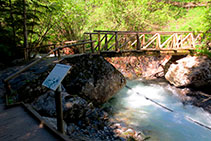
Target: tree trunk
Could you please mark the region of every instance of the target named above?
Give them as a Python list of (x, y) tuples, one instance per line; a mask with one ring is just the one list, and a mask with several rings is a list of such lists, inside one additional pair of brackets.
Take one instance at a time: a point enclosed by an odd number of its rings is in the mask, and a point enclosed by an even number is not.
[(13, 43), (15, 50), (16, 48), (16, 38), (15, 25), (12, 11), (12, 4), (11, 0), (9, 0), (10, 9), (10, 13), (11, 23), (13, 24), (11, 24), (13, 31)]
[(24, 53), (25, 60), (28, 60), (29, 58), (28, 52), (28, 48), (27, 33), (27, 27), (26, 22), (27, 18), (26, 13), (26, 0), (23, 0), (23, 25), (24, 39), (24, 50), (25, 48)]

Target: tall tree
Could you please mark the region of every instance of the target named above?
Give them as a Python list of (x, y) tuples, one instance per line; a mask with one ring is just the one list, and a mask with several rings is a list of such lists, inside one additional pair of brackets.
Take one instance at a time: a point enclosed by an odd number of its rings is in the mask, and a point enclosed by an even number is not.
[(28, 47), (27, 32), (27, 26), (26, 21), (27, 21), (26, 6), (26, 0), (23, 0), (23, 27), (24, 39), (24, 43), (25, 55), (25, 59), (28, 59), (29, 57), (28, 51)]
[(11, 0), (9, 0), (10, 14), (11, 23), (13, 34), (13, 44), (16, 49), (16, 36), (15, 25), (13, 15), (13, 10), (12, 12), (13, 7), (12, 9), (12, 4)]

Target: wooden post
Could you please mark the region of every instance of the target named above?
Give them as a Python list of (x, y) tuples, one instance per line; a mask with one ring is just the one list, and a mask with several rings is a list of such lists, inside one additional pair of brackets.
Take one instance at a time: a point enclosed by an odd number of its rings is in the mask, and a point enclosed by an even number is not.
[(94, 53), (94, 51), (92, 39), (92, 34), (88, 34), (90, 35), (90, 39), (91, 43), (90, 44), (91, 48), (91, 52)]
[(119, 50), (118, 49), (118, 43), (119, 45), (118, 40), (118, 32), (115, 32), (115, 51)]
[(137, 42), (137, 50), (140, 50), (140, 45), (139, 34), (136, 34)]
[(175, 48), (178, 48), (178, 34), (176, 33), (174, 34), (175, 40)]
[(57, 50), (58, 56), (58, 61), (61, 57), (60, 56), (60, 49)]
[[(82, 47), (82, 53), (85, 53), (85, 44), (83, 44)], [(85, 34), (84, 36), (84, 40), (83, 43), (85, 40)]]
[[(56, 46), (54, 43), (53, 49), (55, 50)], [(56, 58), (56, 51), (54, 51), (54, 55)]]
[[(128, 42), (127, 41), (127, 35), (125, 33), (124, 38), (124, 43)], [(124, 47), (123, 45), (123, 50), (126, 50), (127, 48), (126, 44)]]
[(184, 47), (183, 46), (183, 42), (182, 35), (180, 35), (181, 39), (180, 43), (181, 41), (181, 45), (180, 48)]
[(64, 130), (63, 115), (62, 103), (61, 92), (61, 84), (57, 89), (55, 93), (55, 99), (56, 107), (57, 121), (57, 130), (63, 134), (64, 134)]
[(107, 35), (108, 34), (105, 34), (105, 50), (107, 50), (108, 46), (107, 41), (108, 43), (107, 38), (108, 40)]
[(143, 34), (142, 46), (146, 45), (145, 44), (145, 34)]
[(11, 94), (11, 87), (8, 81), (4, 81), (3, 80), (6, 91), (5, 96), (6, 106), (8, 106), (9, 105), (8, 96), (9, 95)]
[(98, 53), (102, 52), (100, 51), (101, 47), (101, 41), (100, 36), (100, 32), (98, 32)]
[(195, 48), (195, 44), (194, 35), (192, 34), (191, 33), (192, 37), (191, 35), (192, 44), (192, 48)]
[(160, 47), (160, 35), (161, 34), (157, 33), (157, 38), (156, 45), (156, 49), (159, 49)]

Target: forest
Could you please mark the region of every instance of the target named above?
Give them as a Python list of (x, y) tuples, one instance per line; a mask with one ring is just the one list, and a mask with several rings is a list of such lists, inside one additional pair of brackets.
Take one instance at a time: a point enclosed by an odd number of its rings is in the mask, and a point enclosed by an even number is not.
[(144, 141), (148, 140), (159, 141), (210, 141), (211, 137), (211, 44), (211, 0), (205, 0), (0, 0), (0, 127), (0, 141), (9, 140), (69, 140), (124, 141)]
[(104, 1), (98, 0), (0, 0), (0, 10), (1, 14), (0, 21), (0, 59), (2, 63), (10, 62), (17, 58), (21, 58), (25, 55), (23, 52), (24, 48), (35, 48), (39, 46), (55, 43), (61, 43), (65, 41), (80, 40), (84, 38), (84, 32), (87, 32), (95, 30), (110, 30), (133, 31), (184, 31), (203, 32), (204, 36), (203, 45), (199, 47), (199, 51), (209, 54), (211, 22), (211, 9), (209, 0), (127, 0), (108, 0)]

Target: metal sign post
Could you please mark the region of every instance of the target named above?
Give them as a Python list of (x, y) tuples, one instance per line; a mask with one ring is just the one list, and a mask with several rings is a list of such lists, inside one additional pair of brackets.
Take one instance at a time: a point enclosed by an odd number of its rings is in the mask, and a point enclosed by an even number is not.
[(55, 101), (56, 105), (57, 121), (57, 130), (63, 134), (64, 134), (64, 130), (63, 115), (62, 102), (61, 87), (61, 83), (64, 78), (67, 74), (71, 67), (71, 66), (61, 64), (57, 64), (50, 73), (47, 77), (42, 84), (44, 86), (55, 91)]

